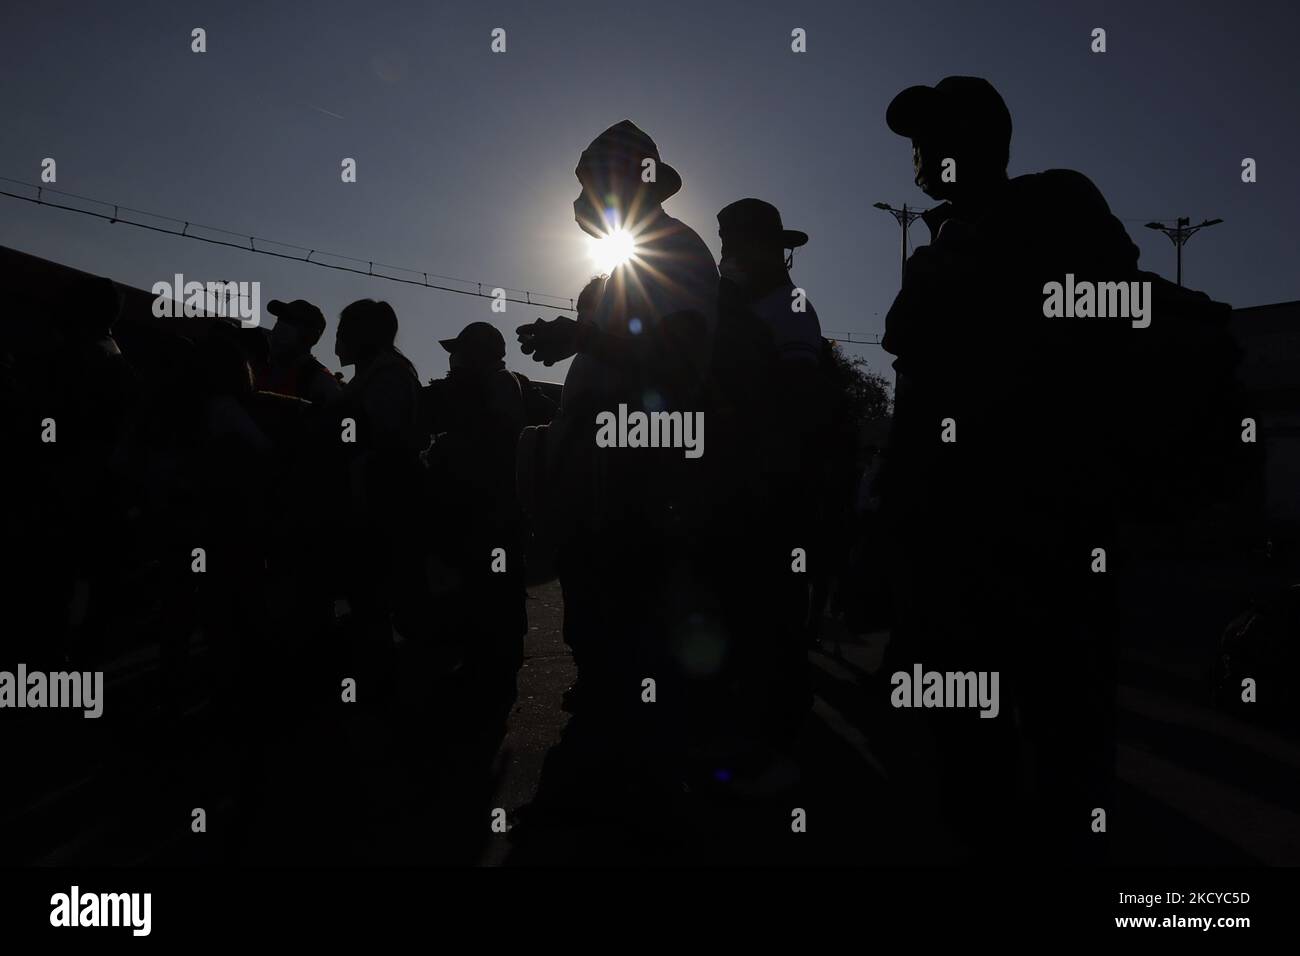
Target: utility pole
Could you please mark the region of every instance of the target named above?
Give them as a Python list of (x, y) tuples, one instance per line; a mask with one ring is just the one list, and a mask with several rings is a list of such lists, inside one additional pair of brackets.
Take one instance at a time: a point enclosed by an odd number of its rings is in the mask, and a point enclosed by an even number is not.
[(1222, 223), (1222, 219), (1207, 220), (1195, 226), (1190, 226), (1190, 217), (1181, 217), (1176, 220), (1176, 225), (1171, 227), (1159, 222), (1146, 223), (1146, 227), (1163, 232), (1173, 243), (1176, 249), (1177, 269), (1177, 285), (1182, 287), (1181, 253), (1183, 245), (1200, 229)]
[(913, 221), (922, 215), (922, 211), (908, 208), (905, 203), (900, 210), (882, 202), (873, 203), (875, 208), (889, 212), (901, 226), (901, 268), (905, 273), (905, 266), (907, 255), (907, 236), (908, 228)]

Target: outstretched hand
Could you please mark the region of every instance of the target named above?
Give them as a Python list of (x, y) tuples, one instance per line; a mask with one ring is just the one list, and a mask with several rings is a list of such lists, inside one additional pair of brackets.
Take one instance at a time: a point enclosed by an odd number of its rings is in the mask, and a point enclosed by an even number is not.
[(577, 321), (562, 316), (548, 322), (540, 318), (534, 322), (517, 327), (516, 331), (522, 352), (549, 367), (555, 363), (573, 356), (577, 351)]

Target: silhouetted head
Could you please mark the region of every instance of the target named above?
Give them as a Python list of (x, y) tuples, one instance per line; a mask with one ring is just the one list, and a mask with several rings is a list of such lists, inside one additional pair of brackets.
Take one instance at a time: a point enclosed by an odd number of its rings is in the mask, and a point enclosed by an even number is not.
[[(952, 201), (975, 196), (1005, 180), (1012, 128), (1011, 116), (1003, 99), (988, 81), (977, 77), (950, 76), (933, 86), (912, 86), (900, 92), (888, 106), (886, 120), (891, 130), (912, 140), (915, 183), (928, 195), (936, 199)], [(945, 160), (952, 160), (945, 178)]]
[(717, 215), (722, 243), (720, 266), (720, 275), (743, 287), (755, 282), (766, 284), (777, 279), (783, 281), (788, 277), (786, 251), (802, 246), (808, 242), (808, 234), (798, 231), (785, 229), (779, 211), (773, 205), (754, 198), (746, 198), (735, 202), (723, 208)]
[[(582, 189), (574, 203), (575, 219), (581, 228), (591, 236), (600, 237), (617, 227), (632, 228), (642, 219), (658, 209), (662, 202), (681, 188), (682, 183), (677, 171), (661, 160), (656, 144), (647, 134), (627, 119), (601, 133), (581, 155), (575, 172)], [(645, 182), (653, 170), (653, 182)], [(653, 160), (653, 167), (645, 163), (646, 159)]]
[(398, 322), (395, 312), (387, 302), (368, 299), (360, 299), (346, 306), (341, 313), (336, 334), (335, 352), (342, 365), (364, 365), (385, 349), (393, 350), (398, 328)]
[(98, 276), (87, 276), (72, 284), (66, 301), (63, 326), (70, 337), (81, 339), (100, 339), (110, 336), (121, 310), (121, 301), (114, 283), (109, 278)]
[(271, 332), (270, 345), (273, 356), (278, 360), (290, 360), (303, 357), (309, 353), (322, 336), (326, 326), (324, 315), (319, 308), (309, 302), (300, 299), (289, 302), (273, 300), (267, 304), (267, 311), (277, 317), (277, 323)]
[(455, 338), (440, 340), (440, 344), (449, 354), (449, 366), (453, 369), (469, 369), (481, 371), (491, 371), (505, 368), (505, 341), (500, 331), (488, 322), (473, 322), (464, 327)]

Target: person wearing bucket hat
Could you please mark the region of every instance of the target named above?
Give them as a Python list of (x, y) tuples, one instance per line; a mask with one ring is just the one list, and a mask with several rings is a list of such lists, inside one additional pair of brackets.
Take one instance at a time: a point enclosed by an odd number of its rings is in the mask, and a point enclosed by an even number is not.
[(340, 391), (339, 381), (312, 355), (312, 350), (322, 336), (326, 326), (324, 315), (319, 308), (305, 300), (299, 299), (288, 302), (274, 299), (267, 304), (267, 311), (278, 319), (269, 336), (269, 365), (257, 385), (260, 390), (298, 397), (322, 406), (332, 400)]
[[(578, 318), (539, 319), (516, 329), (522, 353), (548, 366), (572, 357), (549, 444), (553, 451), (562, 443), (555, 439), (572, 429), (591, 430), (594, 413), (630, 398), (633, 411), (648, 393), (664, 394), (665, 382), (651, 388), (654, 379), (699, 379), (707, 368), (711, 336), (716, 323), (717, 269), (709, 249), (693, 229), (665, 213), (662, 202), (682, 189), (682, 177), (662, 159), (655, 141), (628, 119), (603, 130), (582, 152), (574, 172), (582, 189), (574, 203), (575, 221), (584, 232), (598, 240), (620, 230), (631, 240), (632, 253), (626, 260), (587, 285), (579, 299)], [(628, 492), (614, 487), (609, 495), (577, 494), (571, 502), (579, 508), (569, 516), (588, 529), (601, 524), (627, 502)], [(577, 454), (589, 454), (585, 441), (568, 446)], [(663, 327), (662, 320), (671, 315), (675, 320)]]
[[(1001, 713), (1017, 713), (1017, 729), (990, 734), (975, 721), (935, 718), (945, 808), (953, 833), (980, 853), (1050, 852), (1079, 862), (1104, 859), (1104, 842), (1075, 820), (1087, 808), (1110, 805), (1115, 742), (1106, 710), (1114, 688), (1112, 665), (1118, 610), (1113, 574), (1091, 574), (1079, 558), (1113, 533), (1108, 476), (1125, 472), (1111, 434), (1122, 427), (1121, 405), (1098, 393), (1097, 370), (1115, 370), (1105, 388), (1122, 389), (1115, 326), (1068, 324), (1044, 317), (1043, 286), (1071, 274), (1104, 281), (1127, 280), (1137, 273), (1137, 248), (1088, 177), (1066, 168), (1008, 178), (1012, 120), (1003, 98), (986, 79), (953, 75), (932, 86), (909, 86), (892, 99), (884, 116), (890, 130), (911, 140), (916, 186), (942, 203), (922, 214), (932, 236), (906, 262), (902, 287), (886, 316), (882, 347), (896, 358), (895, 410), (879, 485), (893, 562), (895, 639), (935, 669), (1002, 673)], [(1033, 741), (1035, 805), (1027, 816), (1014, 811), (1022, 739)], [(1070, 634), (1068, 641), (1045, 638), (1045, 626)], [(988, 781), (976, 794), (967, 783), (975, 773)], [(1050, 693), (1042, 689), (1042, 675), (1051, 673)]]
[[(596, 444), (596, 415), (606, 411), (695, 413), (716, 320), (717, 270), (711, 251), (695, 231), (666, 212), (662, 204), (684, 187), (681, 174), (664, 160), (654, 139), (628, 119), (604, 129), (582, 152), (574, 171), (581, 189), (572, 208), (577, 227), (596, 240), (621, 230), (633, 254), (583, 291), (577, 320), (564, 317), (517, 328), (522, 352), (546, 364), (574, 358), (565, 376), (560, 409), (550, 425), (525, 429), (519, 447), (522, 500), (536, 503), (535, 520), (549, 528), (559, 546), (560, 577), (565, 599), (564, 632), (578, 668), (575, 721), (605, 756), (580, 763), (593, 773), (615, 760), (639, 776), (651, 766), (650, 751), (663, 758), (675, 749), (662, 735), (679, 726), (681, 695), (661, 692), (660, 719), (652, 728), (646, 712), (619, 690), (639, 667), (658, 667), (662, 686), (672, 686), (681, 668), (669, 649), (670, 635), (683, 632), (690, 600), (681, 589), (668, 590), (668, 580), (693, 582), (699, 578), (682, 565), (691, 558), (686, 548), (670, 545), (668, 536), (684, 522), (685, 475), (695, 462), (684, 459), (681, 450), (607, 448)], [(544, 773), (541, 790), (565, 789)]]
[[(619, 231), (628, 235), (633, 254), (611, 270), (607, 280), (600, 284), (600, 295), (583, 314), (597, 331), (624, 337), (651, 330), (661, 316), (692, 310), (703, 316), (711, 330), (715, 311), (717, 270), (708, 248), (694, 231), (662, 210), (662, 203), (683, 188), (679, 172), (662, 160), (654, 140), (628, 119), (603, 130), (581, 154), (575, 171), (581, 190), (573, 204), (575, 221), (582, 230), (598, 242)], [(547, 322), (540, 319), (517, 329), (522, 351), (549, 366), (581, 352), (595, 352), (601, 344), (599, 337), (580, 334), (579, 323), (564, 316)], [(589, 354), (574, 361), (565, 380), (566, 392), (575, 397), (617, 387), (619, 375)]]
[(575, 172), (583, 191), (574, 202), (575, 218), (581, 228), (590, 235), (600, 237), (617, 225), (634, 223), (642, 212), (647, 214), (681, 189), (682, 179), (676, 170), (662, 160), (657, 146), (650, 136), (626, 118), (605, 130), (581, 153)]

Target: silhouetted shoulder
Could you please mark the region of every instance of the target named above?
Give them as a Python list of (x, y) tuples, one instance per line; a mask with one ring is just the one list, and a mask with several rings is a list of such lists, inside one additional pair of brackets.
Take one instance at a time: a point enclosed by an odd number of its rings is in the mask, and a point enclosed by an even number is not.
[(1035, 217), (1072, 223), (1072, 229), (1055, 232), (1065, 248), (1073, 250), (1081, 257), (1074, 263), (1076, 270), (1090, 264), (1101, 269), (1130, 269), (1136, 266), (1139, 250), (1122, 223), (1113, 213), (1098, 187), (1083, 173), (1067, 169), (1053, 169), (1018, 177), (1010, 182), (1011, 200), (1017, 206), (1031, 211)]
[(1012, 180), (1012, 187), (1029, 195), (1025, 198), (1048, 202), (1053, 205), (1085, 211), (1090, 210), (1094, 213), (1110, 213), (1109, 207), (1099, 188), (1084, 173), (1068, 169), (1051, 169), (1018, 177)]
[[(671, 257), (670, 262), (679, 281), (705, 286), (709, 294), (706, 298), (711, 298), (718, 275), (712, 252), (696, 231), (684, 223), (665, 214), (663, 218), (665, 223), (664, 233), (666, 240), (664, 244)], [(658, 267), (662, 267), (667, 263), (660, 263)], [(693, 293), (699, 289), (692, 288)]]

